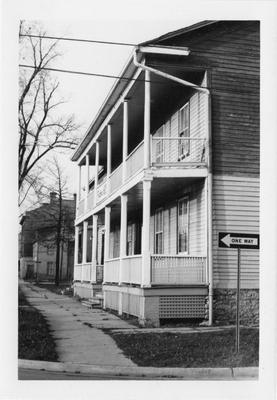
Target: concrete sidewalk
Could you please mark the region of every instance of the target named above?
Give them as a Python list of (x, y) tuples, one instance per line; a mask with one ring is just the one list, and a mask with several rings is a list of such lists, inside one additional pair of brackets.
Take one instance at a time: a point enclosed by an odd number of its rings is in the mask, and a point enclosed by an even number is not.
[(20, 280), (20, 286), (30, 304), (39, 310), (47, 320), (50, 326), (51, 334), (54, 338), (59, 359), (59, 363), (27, 360), (19, 360), (19, 369), (28, 371), (32, 375), (31, 371), (46, 371), (82, 374), (87, 374), (103, 378), (104, 376), (125, 377), (156, 379), (160, 378), (193, 380), (198, 379), (211, 380), (209, 379), (228, 380), (240, 379), (251, 380), (258, 378), (258, 368), (254, 367), (248, 368), (165, 368), (139, 367), (124, 355), (110, 336), (101, 330), (106, 329), (124, 333), (163, 332), (196, 333), (208, 331), (214, 331), (233, 328), (229, 327), (165, 328), (143, 329), (121, 319), (115, 315), (98, 308), (89, 309), (73, 298), (63, 295), (55, 294), (45, 289)]
[(52, 335), (56, 343), (58, 356), (60, 362), (66, 362), (86, 364), (92, 364), (102, 366), (110, 365), (108, 366), (132, 367), (136, 365), (121, 352), (111, 337), (103, 332), (100, 328), (113, 328), (117, 329), (136, 328), (114, 315), (106, 312), (100, 309), (94, 309), (90, 310), (74, 299), (64, 295), (58, 295), (49, 291), (26, 282), (20, 281), (20, 287), (24, 293), (29, 303), (40, 311), (49, 323)]

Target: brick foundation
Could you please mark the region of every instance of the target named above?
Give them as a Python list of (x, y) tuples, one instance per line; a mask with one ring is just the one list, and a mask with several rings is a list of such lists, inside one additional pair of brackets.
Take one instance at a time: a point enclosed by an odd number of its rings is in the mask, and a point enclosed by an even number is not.
[[(235, 324), (236, 320), (236, 290), (232, 289), (214, 289), (213, 308), (213, 322), (223, 324)], [(250, 326), (259, 324), (259, 289), (241, 289), (240, 294), (240, 324)]]

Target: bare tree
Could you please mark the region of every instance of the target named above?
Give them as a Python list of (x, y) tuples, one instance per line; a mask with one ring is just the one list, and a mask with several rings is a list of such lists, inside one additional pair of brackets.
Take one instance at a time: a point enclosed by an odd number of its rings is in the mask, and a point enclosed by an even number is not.
[(20, 23), (20, 59), (35, 67), (30, 70), (20, 68), (19, 79), (19, 101), (18, 105), (19, 123), (18, 171), (18, 181), (19, 191), (24, 191), (24, 195), (20, 199), (25, 199), (30, 189), (40, 184), (38, 177), (37, 168), (42, 159), (53, 149), (72, 149), (76, 146), (78, 139), (76, 132), (77, 127), (72, 116), (64, 117), (57, 112), (57, 108), (64, 102), (59, 98), (58, 91), (59, 83), (51, 77), (49, 71), (45, 70), (59, 55), (56, 41), (50, 43), (44, 39), (45, 33), (36, 25), (32, 26), (32, 35), (34, 32), (41, 37), (33, 38), (30, 34), (29, 30), (24, 21)]
[(67, 183), (67, 179), (63, 172), (63, 170), (56, 157), (54, 157), (53, 161), (48, 168), (48, 187), (44, 186), (39, 194), (40, 202), (51, 193), (56, 194), (55, 200), (51, 202), (49, 206), (44, 209), (43, 222), (37, 230), (37, 241), (42, 244), (51, 247), (55, 249), (55, 284), (58, 286), (60, 282), (60, 271), (62, 262), (61, 261), (64, 246), (68, 246), (70, 239), (72, 239), (74, 235), (75, 206), (73, 202), (65, 199), (68, 197)]

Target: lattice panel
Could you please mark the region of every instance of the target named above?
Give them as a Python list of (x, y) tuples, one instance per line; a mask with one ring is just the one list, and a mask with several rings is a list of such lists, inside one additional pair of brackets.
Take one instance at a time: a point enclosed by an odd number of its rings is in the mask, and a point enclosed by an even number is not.
[(205, 318), (205, 296), (201, 295), (192, 295), (188, 296), (177, 295), (173, 296), (160, 296), (159, 313), (159, 318)]

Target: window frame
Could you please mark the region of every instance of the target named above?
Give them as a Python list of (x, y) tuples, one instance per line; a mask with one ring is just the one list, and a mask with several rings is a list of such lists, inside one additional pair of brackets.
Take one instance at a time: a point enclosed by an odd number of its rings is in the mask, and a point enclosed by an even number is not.
[[(155, 142), (155, 162), (158, 163), (163, 163), (164, 161), (164, 141), (163, 139), (159, 140), (156, 139)], [(164, 124), (156, 131), (155, 135), (157, 135), (157, 139), (159, 137), (164, 137)], [(159, 145), (161, 145), (161, 150), (158, 154), (157, 150)]]
[(127, 247), (126, 252), (127, 256), (134, 255), (135, 253), (135, 248), (136, 232), (135, 234), (136, 228), (135, 223), (131, 222), (127, 224)]
[[(56, 276), (55, 275), (55, 273), (54, 262), (52, 261), (47, 261), (47, 276), (52, 277)], [(51, 269), (52, 273), (50, 274), (49, 272)]]
[[(190, 210), (189, 203), (189, 195), (186, 195), (184, 196), (178, 200), (177, 205), (177, 254), (184, 255), (188, 255), (189, 253), (189, 208)], [(179, 232), (180, 224), (180, 212), (179, 214), (180, 207), (180, 203), (184, 202), (185, 200), (186, 202), (187, 212), (186, 231), (186, 237), (187, 235), (186, 242), (186, 250), (184, 251), (180, 251), (180, 243), (179, 239), (180, 231)]]
[[(189, 101), (184, 104), (184, 106), (179, 109), (178, 114), (178, 138), (190, 138), (190, 103)], [(178, 142), (178, 160), (182, 160), (190, 155), (190, 140), (184, 141), (184, 142), (180, 140)], [(185, 109), (187, 109), (187, 126), (183, 127), (181, 127), (181, 116)], [(184, 119), (183, 117), (183, 125), (184, 123), (185, 117)], [(185, 147), (185, 151), (183, 150)]]
[[(154, 216), (154, 253), (157, 254), (164, 254), (164, 212), (163, 208), (160, 208), (156, 210)], [(157, 220), (158, 216), (161, 216), (161, 229), (159, 230), (157, 230)], [(159, 238), (158, 234), (159, 235), (161, 236), (161, 251), (158, 251), (158, 243), (157, 238)]]

